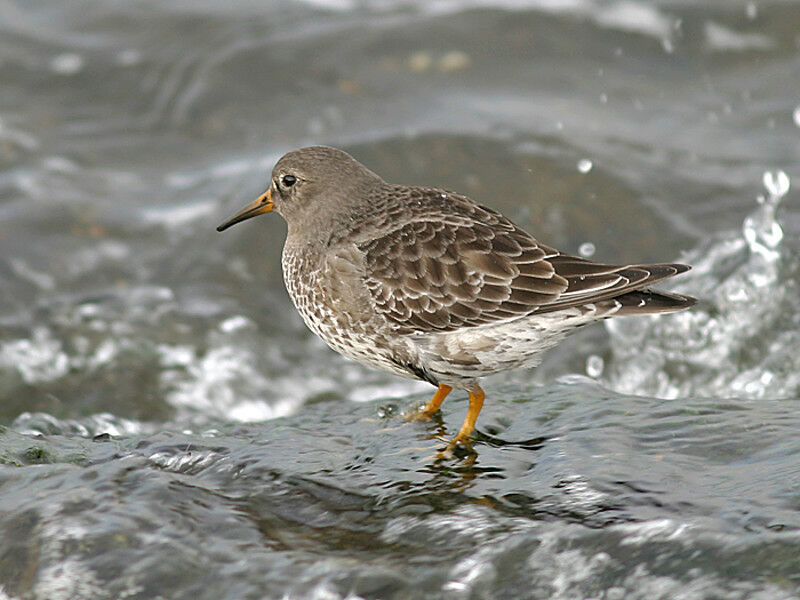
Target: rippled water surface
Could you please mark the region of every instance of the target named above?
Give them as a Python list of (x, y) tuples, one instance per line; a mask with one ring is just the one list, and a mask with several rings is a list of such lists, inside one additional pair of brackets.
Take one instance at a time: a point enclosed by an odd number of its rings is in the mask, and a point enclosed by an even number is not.
[[(109, 598), (308, 599), (518, 598), (599, 599), (800, 598), (800, 242), (800, 1), (400, 0), (216, 1), (0, 0), (0, 600)], [(609, 262), (684, 261), (695, 267), (669, 287), (701, 299), (693, 311), (657, 318), (620, 319), (585, 329), (551, 352), (539, 369), (490, 379), (474, 452), (444, 459), (436, 453), (464, 419), (466, 400), (454, 393), (434, 422), (409, 422), (403, 417), (429, 399), (431, 387), (362, 368), (336, 355), (304, 329), (281, 284), (279, 257), (286, 228), (279, 217), (264, 217), (219, 235), (213, 227), (263, 190), (273, 162), (287, 150), (314, 143), (341, 146), (390, 181), (453, 188), (502, 211), (549, 245)]]

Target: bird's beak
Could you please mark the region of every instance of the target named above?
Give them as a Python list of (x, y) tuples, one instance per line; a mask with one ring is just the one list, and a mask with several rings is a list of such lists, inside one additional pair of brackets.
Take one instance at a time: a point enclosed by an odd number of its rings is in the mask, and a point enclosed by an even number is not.
[(216, 228), (218, 233), (240, 222), (262, 214), (272, 212), (274, 208), (274, 204), (271, 198), (272, 191), (271, 188), (254, 201), (246, 206), (231, 218)]

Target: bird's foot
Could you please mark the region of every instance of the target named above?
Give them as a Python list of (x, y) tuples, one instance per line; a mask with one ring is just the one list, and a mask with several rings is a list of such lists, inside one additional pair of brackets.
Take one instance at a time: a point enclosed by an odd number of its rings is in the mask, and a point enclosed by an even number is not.
[(468, 449), (471, 449), (473, 444), (470, 434), (461, 431), (447, 444), (447, 450), (451, 451), (455, 448), (460, 445)]
[(450, 392), (452, 388), (446, 385), (440, 385), (431, 400), (420, 410), (410, 414), (406, 418), (410, 421), (429, 421), (439, 410), (441, 405), (445, 398)]
[(438, 409), (432, 412), (426, 411), (424, 408), (407, 414), (405, 415), (405, 419), (411, 422), (415, 422), (430, 421), (436, 413)]
[(477, 454), (473, 448), (473, 441), (468, 434), (465, 436), (460, 433), (447, 443), (446, 447), (436, 453), (436, 458), (440, 460), (450, 460), (454, 458), (463, 459)]

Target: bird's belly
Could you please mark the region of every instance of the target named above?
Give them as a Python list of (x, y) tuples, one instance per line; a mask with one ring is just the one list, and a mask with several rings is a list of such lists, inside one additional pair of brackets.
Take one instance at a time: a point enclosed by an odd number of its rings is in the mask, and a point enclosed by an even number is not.
[(460, 382), (518, 368), (534, 367), (540, 363), (542, 353), (554, 346), (573, 330), (597, 318), (593, 312), (584, 308), (575, 308), (537, 316), (524, 317), (513, 321), (431, 335), (419, 341), (420, 357), (426, 369), (432, 372), (440, 382), (458, 386)]

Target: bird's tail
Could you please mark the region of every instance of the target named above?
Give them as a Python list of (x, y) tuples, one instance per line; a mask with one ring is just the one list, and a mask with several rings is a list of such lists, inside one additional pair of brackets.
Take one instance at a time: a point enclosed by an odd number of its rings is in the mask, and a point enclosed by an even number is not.
[(629, 292), (613, 298), (622, 305), (613, 315), (620, 316), (650, 314), (675, 312), (689, 308), (696, 303), (696, 298), (680, 294), (645, 289)]

